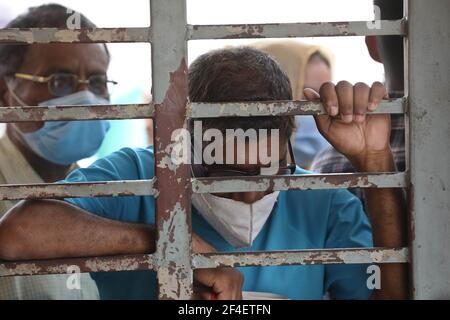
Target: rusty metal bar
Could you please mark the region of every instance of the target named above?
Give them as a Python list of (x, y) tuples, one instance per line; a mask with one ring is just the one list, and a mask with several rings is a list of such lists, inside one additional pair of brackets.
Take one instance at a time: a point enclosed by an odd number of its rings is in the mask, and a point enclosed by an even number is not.
[[(379, 264), (396, 263), (407, 263), (409, 259), (408, 248), (353, 248), (349, 249), (323, 249), (249, 252), (192, 254), (192, 265), (194, 269), (206, 268), (229, 267), (265, 266), (298, 265), (333, 264), (358, 264), (375, 263)], [(26, 261), (0, 261), (0, 277), (55, 274), (67, 274), (69, 267), (76, 266), (83, 272), (109, 272), (151, 270), (157, 270), (162, 262), (152, 254), (128, 255), (79, 258), (72, 258)]]
[(187, 126), (186, 108), (188, 101), (187, 59), (187, 43), (185, 38), (186, 24), (186, 0), (151, 0), (152, 44), (152, 70), (153, 96), (154, 102), (161, 106), (155, 110), (155, 171), (157, 179), (157, 186), (160, 192), (159, 196), (156, 200), (156, 222), (157, 238), (156, 253), (159, 264), (157, 272), (158, 290), (159, 299), (190, 299), (193, 291), (193, 272), (191, 262), (191, 197), (190, 169), (188, 164), (177, 164), (171, 156), (172, 150), (178, 144), (171, 141), (172, 133)]
[[(322, 103), (305, 101), (272, 101), (268, 102), (251, 102), (229, 103), (191, 103), (188, 107), (190, 118), (203, 118), (226, 117), (270, 116), (312, 115), (327, 114), (324, 109)], [(379, 114), (383, 113), (396, 114), (401, 114), (405, 113), (406, 99), (393, 99), (391, 100), (383, 101), (380, 105), (378, 109), (373, 112)]]
[(364, 264), (375, 263), (379, 264), (394, 263), (407, 263), (409, 260), (408, 248), (355, 248), (351, 249), (325, 249), (303, 250), (274, 251), (248, 252), (193, 254), (193, 264), (195, 268), (239, 267), (256, 266), (304, 265), (329, 264)]
[(146, 196), (150, 195), (157, 196), (158, 192), (154, 187), (154, 179), (148, 180), (110, 181), (90, 183), (82, 182), (84, 183), (38, 184), (0, 185), (0, 200), (40, 199), (57, 199), (70, 198), (93, 197), (135, 196)]
[[(211, 39), (254, 38), (310, 37), (339, 36), (393, 35), (405, 35), (405, 20), (399, 20), (393, 21), (383, 20), (381, 29), (367, 27), (373, 23), (369, 21), (341, 22), (315, 23), (256, 24), (224, 25), (187, 25), (187, 30), (183, 30), (183, 34), (186, 34), (186, 40)], [(21, 29), (13, 28), (0, 29), (0, 43), (11, 44), (61, 43), (113, 43), (152, 42), (154, 33), (147, 26), (134, 28), (88, 28), (80, 29), (44, 28), (25, 28)]]
[(403, 172), (398, 173), (384, 173), (364, 174), (360, 173), (338, 174), (320, 174), (284, 176), (260, 176), (240, 178), (234, 177), (212, 178), (192, 178), (192, 188), (194, 193), (216, 193), (239, 192), (251, 192), (283, 190), (298, 190), (321, 189), (356, 188), (405, 188), (407, 185), (407, 174)]
[[(8, 107), (0, 108), (0, 122), (19, 122), (42, 121), (83, 120), (90, 120), (109, 119), (113, 120), (126, 119), (141, 119), (153, 117), (155, 106), (151, 103), (149, 104), (98, 105), (56, 106), (46, 106)], [(216, 103), (190, 103), (188, 107), (188, 114), (190, 118), (202, 118), (248, 116), (277, 116), (300, 115), (314, 115), (325, 114), (325, 111), (321, 103), (302, 101), (282, 101), (274, 102), (269, 102)], [(406, 99), (395, 99), (382, 102), (379, 108), (372, 113), (380, 113), (401, 114), (405, 112), (405, 103)]]
[(399, 35), (406, 35), (406, 20), (381, 20), (381, 28), (371, 28), (374, 22), (368, 21), (342, 22), (296, 23), (262, 24), (214, 25), (187, 25), (187, 40), (214, 39), (258, 38), (320, 37), (352, 36)]
[(152, 118), (154, 111), (154, 104), (128, 104), (126, 105), (88, 105), (66, 106), (38, 106), (16, 107), (4, 107), (0, 108), (0, 122), (18, 122), (41, 121), (83, 120), (92, 120), (109, 119), (113, 120), (126, 119), (137, 119)]
[(0, 29), (0, 43), (7, 44), (35, 44), (39, 43), (43, 44), (48, 43), (101, 43), (150, 42), (151, 30), (146, 26), (141, 28), (88, 28), (80, 29), (44, 28), (22, 28), (24, 29), (10, 28)]
[(103, 257), (83, 258), (72, 258), (45, 260), (21, 261), (10, 262), (0, 261), (0, 277), (15, 276), (37, 275), (58, 274), (67, 274), (70, 267), (77, 266), (81, 272), (111, 272), (126, 271), (149, 270), (155, 270), (154, 256), (150, 254), (141, 254), (139, 255), (107, 256)]
[(450, 299), (450, 255), (447, 247), (450, 241), (450, 146), (449, 142), (450, 134), (450, 62), (449, 58), (450, 46), (450, 20), (448, 14), (450, 10), (450, 1), (442, 0), (408, 0), (407, 4), (409, 21), (408, 58), (409, 80), (407, 85), (410, 105), (410, 165), (411, 169), (410, 202), (410, 224), (412, 287), (413, 299)]

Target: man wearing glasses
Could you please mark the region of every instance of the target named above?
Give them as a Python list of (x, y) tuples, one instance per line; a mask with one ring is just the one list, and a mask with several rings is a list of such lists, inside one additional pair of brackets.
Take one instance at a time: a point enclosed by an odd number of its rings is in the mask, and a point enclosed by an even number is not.
[[(192, 201), (193, 248), (194, 252), (342, 248), (381, 246), (403, 247), (404, 235), (402, 227), (403, 211), (401, 194), (394, 190), (367, 190), (370, 221), (362, 209), (360, 201), (346, 190), (293, 190), (277, 192), (252, 192), (194, 195)], [(155, 252), (155, 212), (154, 197), (141, 197), (125, 197), (30, 201), (21, 202), (0, 221), (0, 257), (8, 260), (42, 258), (93, 256)], [(199, 298), (242, 299), (242, 291), (253, 291), (277, 294), (293, 299), (320, 299), (328, 292), (332, 298), (347, 299), (387, 298), (403, 298), (407, 297), (405, 272), (401, 265), (381, 266), (381, 288), (372, 293), (367, 286), (367, 265), (318, 265), (314, 266), (289, 266), (204, 269), (194, 271), (195, 290)], [(371, 87), (363, 84), (352, 85), (347, 82), (341, 82), (335, 86), (330, 83), (323, 85), (319, 94), (311, 90), (304, 91), (308, 100), (322, 99), (328, 113), (315, 119), (322, 133), (334, 147), (346, 155), (360, 171), (396, 171), (389, 145), (389, 115), (365, 115), (369, 111), (375, 110), (386, 93), (383, 85), (376, 83)], [(266, 54), (253, 48), (220, 49), (203, 55), (193, 62), (189, 70), (189, 97), (193, 102), (253, 101), (291, 100), (292, 96), (289, 80), (275, 61)], [(153, 148), (143, 149), (124, 149), (94, 163), (90, 168), (77, 170), (66, 177), (67, 182), (150, 179), (154, 177), (154, 163)], [(256, 117), (248, 118), (202, 119), (203, 133), (213, 128), (218, 136), (230, 129), (279, 130), (279, 139), (273, 144), (268, 136), (265, 144), (257, 137), (258, 146), (265, 145), (269, 155), (279, 153), (279, 174), (291, 174), (293, 161), (288, 141), (294, 129), (294, 117)], [(151, 299), (156, 297), (156, 277), (153, 271), (100, 273), (94, 275), (102, 299)], [(225, 149), (222, 154), (225, 158), (234, 150), (235, 164), (194, 164), (191, 169), (194, 176), (260, 175), (265, 167), (259, 157), (256, 163), (250, 162), (253, 141), (249, 141), (243, 150)], [(24, 219), (30, 221), (25, 229), (19, 227)], [(295, 174), (307, 174), (304, 170), (296, 167)]]
[[(42, 106), (100, 104), (109, 104), (108, 86), (114, 82), (108, 80), (106, 74), (109, 62), (109, 55), (105, 45), (91, 44), (55, 44), (9, 45), (0, 45), (0, 107), (13, 106)], [(77, 167), (75, 162), (93, 155), (98, 150), (109, 127), (108, 121), (55, 121), (57, 122), (8, 123), (5, 135), (0, 140), (0, 184), (49, 183), (61, 180)], [(67, 285), (68, 275), (0, 278), (0, 299), (98, 299), (98, 292), (95, 284), (88, 274), (80, 277), (81, 289), (70, 290)], [(57, 5), (44, 5), (29, 10), (26, 14), (20, 16), (10, 22), (6, 27), (13, 28), (48, 27), (64, 28), (68, 17), (67, 8)], [(0, 201), (0, 217), (16, 203), (11, 201)], [(81, 27), (96, 27), (86, 17), (81, 16)]]

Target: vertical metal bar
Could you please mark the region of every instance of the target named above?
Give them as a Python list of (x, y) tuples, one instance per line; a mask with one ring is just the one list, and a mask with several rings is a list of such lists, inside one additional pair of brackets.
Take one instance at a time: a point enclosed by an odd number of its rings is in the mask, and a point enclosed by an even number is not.
[(450, 61), (448, 57), (450, 50), (450, 20), (448, 16), (450, 9), (450, 0), (409, 0), (409, 48), (408, 52), (410, 119), (411, 191), (412, 266), (413, 293), (414, 299), (450, 299), (450, 257), (447, 246), (450, 241), (450, 198), (449, 194), (450, 182), (450, 145), (448, 141), (450, 134), (450, 91), (448, 86), (450, 82)]
[(188, 98), (187, 71), (186, 61), (187, 57), (186, 26), (186, 5), (185, 0), (151, 0), (152, 42), (152, 70), (153, 98), (156, 105), (155, 116), (155, 156), (156, 182), (159, 192), (156, 202), (157, 233), (158, 232), (156, 253), (159, 264), (157, 272), (160, 299), (189, 299), (192, 294), (191, 236), (190, 172), (187, 164), (177, 165), (171, 155), (174, 144), (171, 140), (172, 133), (176, 130), (185, 127), (186, 119), (186, 107)]
[[(409, 70), (408, 66), (409, 56), (408, 54), (409, 50), (409, 43), (408, 36), (403, 38), (403, 53), (404, 75), (404, 96), (408, 98), (409, 94)], [(408, 109), (404, 115), (405, 133), (405, 172), (410, 172), (410, 152), (409, 148), (410, 142), (410, 129), (409, 125), (410, 121), (409, 108), (405, 108)], [(404, 17), (408, 17), (408, 0), (403, 0)], [(406, 27), (406, 33), (408, 34), (409, 21), (406, 21), (405, 25)]]
[[(409, 92), (409, 83), (410, 79), (409, 66), (409, 40), (408, 36), (409, 30), (409, 0), (403, 0), (404, 17), (406, 17), (407, 36), (403, 38), (403, 55), (404, 73), (403, 77), (404, 83), (404, 96), (407, 100), (407, 105), (404, 117), (405, 131), (405, 144), (404, 148), (405, 152), (405, 171), (407, 175), (407, 180), (408, 187), (405, 192), (407, 199), (407, 210), (408, 212), (406, 221), (408, 228), (408, 245), (411, 253), (411, 245), (414, 232), (412, 218), (412, 208), (413, 204), (412, 199), (412, 190), (410, 184), (411, 160), (411, 155), (410, 148), (411, 144), (410, 125)], [(414, 287), (414, 283), (412, 275), (413, 273), (413, 267), (412, 258), (410, 258), (408, 269), (408, 287), (410, 290), (410, 299), (414, 296), (412, 292)]]

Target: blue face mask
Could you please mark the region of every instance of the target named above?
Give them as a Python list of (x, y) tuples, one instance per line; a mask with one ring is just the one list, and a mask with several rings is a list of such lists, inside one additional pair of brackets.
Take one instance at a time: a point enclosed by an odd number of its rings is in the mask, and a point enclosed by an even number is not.
[[(67, 121), (45, 122), (44, 126), (35, 132), (28, 133), (24, 133), (17, 129), (20, 134), (29, 147), (38, 155), (51, 162), (62, 165), (70, 165), (77, 161), (94, 155), (100, 147), (110, 126), (109, 121), (105, 120), (96, 120), (92, 121)], [(104, 104), (108, 104), (109, 101), (96, 95), (89, 91), (85, 90), (66, 96), (46, 101), (39, 104), (39, 106), (74, 105), (81, 105), (88, 104), (93, 105)], [(21, 104), (22, 102), (14, 93), (13, 95)]]

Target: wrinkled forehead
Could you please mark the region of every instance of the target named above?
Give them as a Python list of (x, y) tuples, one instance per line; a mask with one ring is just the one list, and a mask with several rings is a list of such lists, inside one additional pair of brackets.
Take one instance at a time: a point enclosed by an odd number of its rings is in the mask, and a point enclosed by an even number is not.
[(42, 70), (48, 68), (52, 69), (75, 68), (85, 64), (88, 67), (107, 68), (109, 61), (109, 57), (104, 44), (34, 44), (29, 46), (26, 53), (22, 64), (21, 69), (38, 69)]

